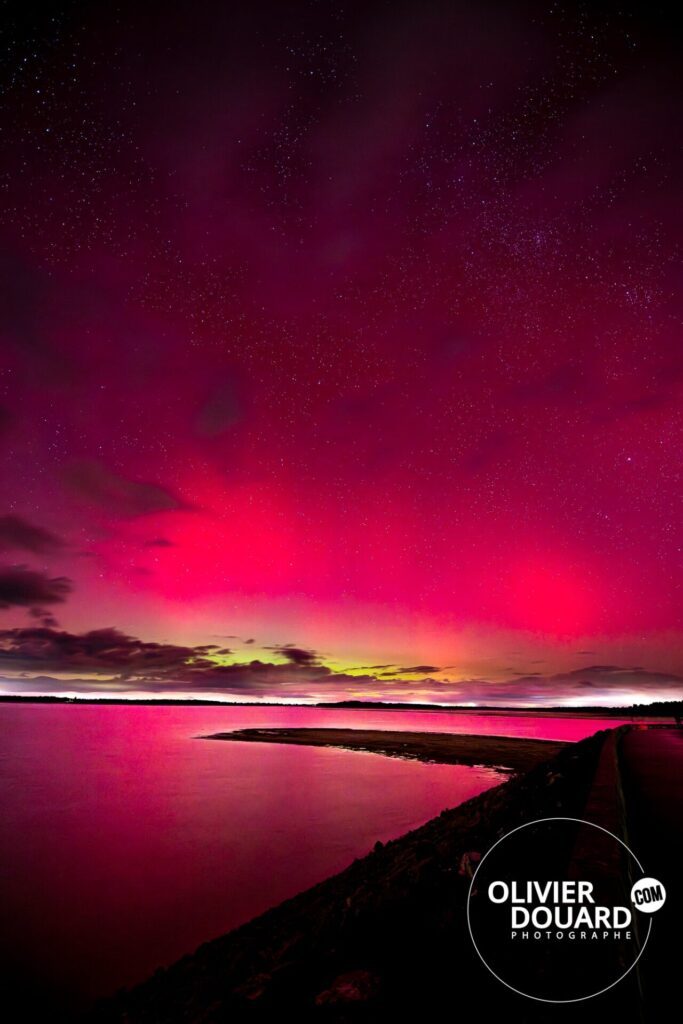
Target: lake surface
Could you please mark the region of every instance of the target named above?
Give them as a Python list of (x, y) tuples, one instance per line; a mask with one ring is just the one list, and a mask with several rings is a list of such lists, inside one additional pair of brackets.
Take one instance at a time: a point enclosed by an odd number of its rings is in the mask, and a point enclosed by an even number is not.
[(68, 1020), (91, 999), (141, 979), (156, 969), (348, 865), (379, 841), (391, 839), (502, 780), (490, 769), (424, 764), (359, 752), (268, 744), (208, 742), (197, 736), (251, 726), (328, 726), (470, 733), (575, 740), (618, 722), (611, 720), (433, 712), (324, 710), (288, 707), (178, 707), (63, 705), (0, 705), (0, 878), (1, 894), (0, 955), (15, 987), (22, 989), (28, 1019), (31, 1006), (50, 1006), (50, 1021)]

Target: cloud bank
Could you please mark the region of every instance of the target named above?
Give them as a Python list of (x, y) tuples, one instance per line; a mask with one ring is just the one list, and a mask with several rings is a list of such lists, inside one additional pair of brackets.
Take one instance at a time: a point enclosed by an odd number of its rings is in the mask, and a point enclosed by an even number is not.
[(33, 525), (22, 517), (10, 514), (0, 517), (0, 550), (21, 550), (37, 555), (52, 554), (57, 553), (65, 547), (65, 542), (55, 534), (41, 527)]
[(0, 566), (0, 609), (8, 609), (14, 607), (33, 607), (63, 603), (72, 590), (72, 582), (64, 576), (51, 578), (45, 573), (21, 566)]
[[(317, 653), (289, 643), (270, 648), (284, 661), (272, 662), (259, 659), (223, 664), (220, 657), (231, 653), (215, 644), (190, 646), (144, 641), (111, 627), (77, 634), (44, 624), (0, 631), (0, 676), (4, 676), (6, 692), (24, 693), (72, 691), (103, 695), (118, 693), (216, 695), (250, 698), (321, 700), (357, 698), (491, 705), (619, 704), (642, 700), (677, 699), (683, 695), (683, 678), (673, 673), (653, 672), (639, 666), (593, 665), (554, 675), (527, 674), (500, 681), (477, 678), (461, 680), (436, 680), (428, 675), (418, 680), (400, 679), (397, 672), (387, 679), (385, 672), (354, 675), (325, 667)], [(415, 673), (433, 666), (409, 666), (406, 673)]]

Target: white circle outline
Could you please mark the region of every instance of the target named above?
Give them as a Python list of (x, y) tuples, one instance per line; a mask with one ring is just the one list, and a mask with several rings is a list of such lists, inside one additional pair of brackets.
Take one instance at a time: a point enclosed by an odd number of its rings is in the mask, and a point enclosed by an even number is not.
[(580, 1002), (600, 995), (608, 991), (624, 979), (637, 964), (647, 945), (652, 927), (652, 918), (650, 919), (647, 934), (638, 955), (632, 964), (622, 975), (609, 985), (595, 993), (571, 999), (548, 999), (532, 995), (515, 988), (498, 976), (488, 964), (479, 950), (473, 935), (470, 919), (470, 900), (474, 884), (478, 873), (486, 859), (501, 842), (516, 832), (535, 824), (544, 823), (550, 821), (570, 821), (596, 828), (615, 839), (633, 857), (641, 872), (645, 872), (642, 865), (631, 849), (617, 836), (608, 830), (592, 822), (570, 817), (554, 816), (549, 818), (536, 819), (518, 826), (499, 838), (487, 852), (478, 865), (471, 880), (467, 898), (466, 913), (468, 929), (475, 951), (486, 968), (499, 982), (512, 991), (522, 996), (542, 1003), (559, 1004), (568, 1004)]

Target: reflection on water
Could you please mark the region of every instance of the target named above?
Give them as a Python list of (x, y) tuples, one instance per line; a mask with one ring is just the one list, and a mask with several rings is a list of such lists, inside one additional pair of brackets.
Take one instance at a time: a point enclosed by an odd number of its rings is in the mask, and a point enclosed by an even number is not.
[(15, 979), (25, 977), (31, 991), (53, 992), (54, 1006), (79, 1003), (133, 981), (343, 867), (372, 847), (501, 781), (493, 771), (459, 766), (429, 765), (328, 748), (208, 742), (194, 737), (211, 732), (251, 726), (319, 725), (445, 731), (576, 739), (615, 722), (428, 712), (338, 711), (292, 708), (0, 705), (0, 777), (2, 921), (0, 955)]

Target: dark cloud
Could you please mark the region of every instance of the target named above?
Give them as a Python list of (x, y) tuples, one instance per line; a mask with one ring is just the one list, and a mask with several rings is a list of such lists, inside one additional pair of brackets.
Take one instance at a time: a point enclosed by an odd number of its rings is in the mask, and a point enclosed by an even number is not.
[[(38, 676), (47, 673), (82, 673), (77, 685), (71, 677), (56, 682), (54, 688), (64, 690), (78, 689), (86, 691), (137, 690), (156, 692), (179, 690), (200, 692), (211, 691), (242, 693), (246, 691), (259, 696), (280, 692), (303, 693), (302, 688), (319, 686), (333, 680), (341, 685), (352, 682), (349, 676), (335, 674), (325, 667), (296, 659), (300, 650), (292, 646), (285, 648), (294, 653), (286, 664), (273, 664), (256, 659), (243, 664), (221, 665), (210, 659), (219, 651), (214, 644), (189, 647), (167, 643), (145, 642), (111, 627), (79, 634), (42, 626), (0, 630), (0, 672), (22, 672)], [(32, 684), (21, 679), (22, 690)]]
[(439, 673), (443, 670), (437, 666), (425, 665), (419, 665), (415, 666), (411, 666), (397, 667), (393, 668), (389, 671), (380, 672), (383, 677), (397, 676), (413, 674), (418, 674), (423, 675)]
[(195, 422), (195, 429), (198, 434), (209, 437), (218, 435), (224, 432), (236, 423), (241, 418), (241, 404), (234, 381), (226, 381), (213, 391), (198, 413)]
[(181, 672), (195, 661), (201, 665), (207, 648), (196, 648), (153, 642), (143, 642), (114, 628), (107, 628), (76, 634), (43, 626), (31, 628), (17, 628), (0, 631), (0, 665), (14, 670), (57, 671), (87, 671), (95, 673), (118, 673), (124, 676), (134, 674), (141, 677)]
[(0, 566), (0, 608), (6, 609), (12, 607), (37, 607), (64, 602), (72, 590), (72, 581), (65, 577), (50, 578), (47, 574), (29, 569), (25, 566)]
[(272, 650), (284, 657), (291, 663), (298, 666), (313, 666), (319, 664), (319, 656), (315, 651), (307, 649), (290, 644), (285, 644), (266, 648)]
[(0, 518), (0, 550), (12, 549), (19, 550), (24, 550), (34, 554), (52, 554), (59, 551), (66, 546), (64, 541), (52, 532), (30, 523), (20, 516), (9, 514)]
[(143, 547), (148, 548), (169, 548), (177, 546), (171, 541), (163, 537), (160, 537), (147, 540), (143, 543)]
[[(290, 644), (276, 648), (288, 660), (276, 664), (260, 660), (222, 665), (213, 660), (216, 655), (229, 653), (213, 644), (190, 647), (170, 643), (141, 641), (112, 627), (76, 634), (42, 623), (38, 626), (0, 630), (0, 674), (16, 674), (8, 681), (14, 690), (33, 692), (73, 691), (102, 693), (131, 692), (204, 694), (213, 692), (254, 697), (320, 699), (357, 696), (360, 691), (374, 699), (399, 700), (415, 699), (445, 704), (467, 703), (500, 706), (539, 706), (568, 703), (609, 704), (680, 697), (683, 692), (683, 678), (672, 673), (652, 672), (638, 666), (597, 665), (545, 677), (535, 673), (499, 681), (476, 678), (440, 681), (427, 677), (416, 681), (370, 674), (356, 675), (334, 671), (318, 662), (316, 653)], [(428, 671), (432, 666), (412, 666), (402, 672)], [(30, 613), (38, 618), (41, 608), (35, 605)]]
[(181, 499), (164, 488), (155, 484), (130, 480), (112, 471), (102, 464), (93, 460), (81, 460), (70, 465), (63, 473), (64, 482), (76, 496), (87, 503), (99, 506), (117, 515), (125, 517), (134, 517), (159, 512), (189, 508)]
[(673, 673), (649, 671), (639, 666), (596, 665), (557, 674), (543, 676), (535, 672), (502, 681), (474, 679), (455, 684), (444, 684), (452, 688), (452, 699), (479, 703), (529, 705), (553, 705), (571, 702), (595, 704), (637, 700), (644, 696), (652, 699), (679, 698), (683, 696), (683, 678)]
[(329, 685), (351, 683), (350, 677), (334, 673), (328, 668), (318, 665), (286, 663), (275, 664), (255, 659), (247, 663), (237, 663), (230, 665), (196, 665), (189, 668), (185, 676), (186, 682), (199, 689), (205, 689), (240, 692), (247, 691), (260, 695), (280, 696), (284, 695), (291, 696), (292, 688), (302, 693), (302, 687), (310, 694), (321, 688), (329, 689)]
[(38, 607), (33, 607), (29, 609), (29, 615), (40, 622), (42, 626), (49, 628), (57, 628), (59, 625), (58, 620), (49, 612), (46, 609)]

